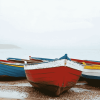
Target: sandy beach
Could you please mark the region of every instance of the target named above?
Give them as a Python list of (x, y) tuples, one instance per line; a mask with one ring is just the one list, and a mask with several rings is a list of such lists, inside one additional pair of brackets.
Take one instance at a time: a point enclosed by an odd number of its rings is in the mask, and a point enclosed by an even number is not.
[(99, 100), (100, 98), (100, 87), (92, 86), (88, 84), (87, 83), (86, 81), (82, 79), (83, 80), (79, 80), (75, 86), (68, 91), (67, 91), (63, 93), (58, 97), (51, 96), (51, 95), (38, 90), (34, 89), (34, 87), (32, 87), (32, 85), (28, 82), (26, 78), (15, 78), (4, 76), (2, 77), (0, 77), (0, 100)]

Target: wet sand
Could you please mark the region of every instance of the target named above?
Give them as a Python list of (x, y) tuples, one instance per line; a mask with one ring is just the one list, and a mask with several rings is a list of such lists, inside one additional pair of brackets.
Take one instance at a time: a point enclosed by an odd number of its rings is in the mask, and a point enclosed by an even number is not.
[(79, 80), (77, 84), (72, 88), (70, 90), (63, 93), (58, 97), (55, 97), (47, 93), (42, 92), (36, 89), (34, 89), (34, 86), (33, 88), (29, 82), (28, 82), (26, 78), (15, 78), (4, 76), (2, 77), (0, 77), (0, 100), (99, 100), (100, 98), (100, 87), (94, 86), (92, 86), (88, 84), (87, 83), (86, 81), (82, 79), (83, 80)]

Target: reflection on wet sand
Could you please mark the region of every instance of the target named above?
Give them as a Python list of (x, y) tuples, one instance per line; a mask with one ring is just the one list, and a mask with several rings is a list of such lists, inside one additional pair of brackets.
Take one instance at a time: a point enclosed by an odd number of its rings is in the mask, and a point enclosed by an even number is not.
[(78, 81), (78, 83), (72, 88), (70, 90), (63, 93), (58, 97), (54, 97), (44, 93), (38, 90), (33, 87), (32, 86), (27, 80), (28, 79), (16, 79), (16, 78), (13, 80), (0, 80), (0, 100), (17, 100), (17, 99), (21, 100), (19, 99), (24, 100), (22, 99), (27, 100), (75, 100), (73, 99), (80, 100), (86, 100), (84, 99), (91, 100), (98, 100), (100, 99), (99, 94), (100, 96), (100, 87), (97, 87), (91, 86), (84, 81), (85, 80)]
[(19, 92), (15, 90), (12, 90), (8, 89), (10, 90), (2, 89), (4, 90), (0, 90), (0, 97), (3, 98), (13, 98), (22, 99), (27, 98), (27, 93), (25, 92)]

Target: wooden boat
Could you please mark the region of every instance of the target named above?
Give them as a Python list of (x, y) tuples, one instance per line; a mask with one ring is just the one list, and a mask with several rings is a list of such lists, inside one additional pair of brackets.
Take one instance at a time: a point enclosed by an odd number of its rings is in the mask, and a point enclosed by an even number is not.
[(100, 61), (87, 60), (74, 59), (72, 57), (71, 60), (82, 64), (82, 62), (85, 62), (87, 64), (95, 64), (100, 65)]
[[(82, 77), (84, 77), (84, 78), (87, 82), (87, 83), (91, 85), (100, 86), (100, 72), (96, 71), (98, 72), (93, 71), (95, 72), (82, 72)], [(100, 70), (99, 69), (99, 71), (100, 71)]]
[[(100, 82), (97, 81), (100, 81), (100, 61), (88, 60), (72, 59), (71, 60), (84, 65), (84, 71), (82, 71), (82, 74), (80, 78), (84, 77), (83, 78), (90, 84), (91, 84), (95, 83), (92, 81), (95, 81), (97, 86), (97, 83), (100, 84)], [(30, 56), (31, 61), (33, 59), (38, 59), (44, 61), (51, 61), (55, 59), (44, 58), (32, 57), (31, 58)], [(97, 64), (98, 64), (98, 65), (97, 66)]]
[[(84, 60), (74, 59), (70, 59), (73, 61), (80, 63), (84, 65), (84, 71), (82, 71), (81, 79), (83, 77), (87, 82), (88, 83), (92, 85), (97, 85), (98, 86), (99, 85), (100, 87), (100, 62), (98, 61)], [(97, 66), (97, 64), (98, 64), (98, 65)]]
[[(24, 61), (27, 61), (27, 64), (33, 64), (41, 62), (44, 62), (41, 60), (36, 59), (38, 60), (35, 59), (28, 59), (30, 60), (25, 59), (15, 58), (7, 58), (8, 61), (11, 61), (16, 63), (20, 63), (24, 64)], [(29, 57), (30, 57), (30, 56), (29, 55)]]
[(83, 65), (85, 65), (84, 69), (87, 69), (94, 70), (92, 69), (96, 70), (100, 70), (100, 65), (92, 64), (87, 64), (84, 62), (83, 61)]
[[(29, 59), (32, 60), (39, 60), (43, 62), (52, 61), (57, 60), (57, 58), (55, 59), (46, 58), (34, 57), (29, 56)], [(67, 59), (71, 60), (68, 58), (67, 58)]]
[[(99, 85), (100, 87), (100, 65), (91, 64), (87, 64), (83, 62), (84, 66), (85, 64), (84, 70), (85, 68), (85, 73), (83, 70), (82, 75), (82, 77), (85, 78), (86, 81), (90, 84), (94, 85)], [(97, 84), (95, 84), (95, 83), (96, 83)]]
[(17, 77), (26, 77), (24, 69), (24, 64), (15, 63), (10, 61), (4, 60), (0, 60), (0, 76), (4, 75), (8, 76)]
[(26, 65), (24, 65), (24, 67), (27, 79), (33, 86), (33, 87), (46, 90), (46, 91), (50, 91), (53, 94), (57, 96), (58, 96), (63, 92), (67, 90), (68, 90), (75, 85), (79, 78), (84, 68), (83, 65), (76, 63), (70, 60), (67, 56), (67, 54), (64, 55), (64, 56), (58, 59), (50, 60), (47, 61), (49, 62), (43, 62), (36, 65), (27, 65), (27, 64), (25, 61)]

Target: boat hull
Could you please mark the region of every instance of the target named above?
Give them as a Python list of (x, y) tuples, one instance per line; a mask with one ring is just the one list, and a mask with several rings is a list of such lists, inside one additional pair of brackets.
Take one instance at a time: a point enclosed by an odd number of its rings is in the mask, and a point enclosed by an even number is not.
[(81, 71), (71, 68), (64, 66), (60, 66), (58, 67), (54, 67), (41, 69), (37, 69), (25, 70), (26, 76), (29, 82), (36, 88), (44, 89), (47, 90), (51, 91), (51, 93), (57, 96), (59, 95), (66, 90), (68, 90), (75, 85), (79, 78), (81, 74)]
[(24, 69), (24, 65), (19, 65), (15, 63), (11, 63), (5, 62), (7, 63), (3, 62), (0, 62), (0, 76), (4, 75), (14, 77), (26, 77)]
[(84, 78), (92, 79), (96, 79), (100, 80), (100, 73), (94, 72), (83, 72), (82, 75)]
[(12, 62), (15, 63), (19, 63), (24, 64), (24, 61), (27, 61), (27, 64), (34, 64), (38, 63), (43, 62), (42, 60), (30, 59), (31, 60), (17, 58), (7, 58), (7, 60)]
[(100, 62), (98, 61), (86, 60), (74, 59), (71, 58), (71, 60), (79, 63), (85, 62), (87, 64), (93, 64), (100, 65)]
[(82, 77), (84, 77), (84, 78), (89, 84), (98, 86), (99, 85), (100, 87), (100, 73), (98, 72), (82, 72)]

